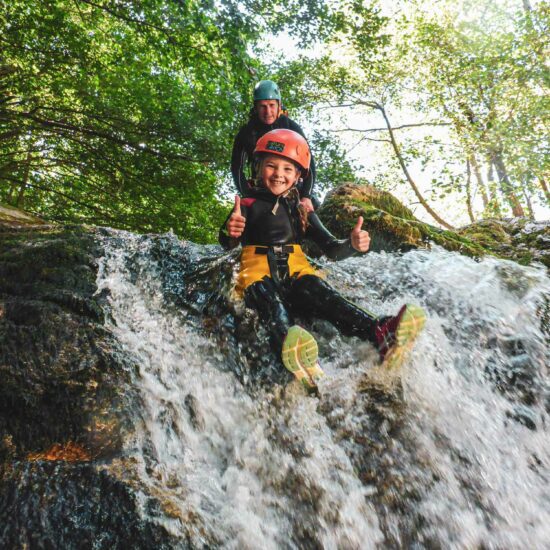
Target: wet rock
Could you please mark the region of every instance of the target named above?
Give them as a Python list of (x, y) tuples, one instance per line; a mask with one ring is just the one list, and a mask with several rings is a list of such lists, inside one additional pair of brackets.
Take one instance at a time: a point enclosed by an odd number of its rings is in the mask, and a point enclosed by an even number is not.
[(138, 400), (131, 382), (134, 368), (104, 326), (103, 295), (96, 295), (97, 259), (102, 255), (94, 231), (75, 227), (54, 227), (34, 223), (30, 225), (0, 224), (0, 413), (0, 525), (0, 548), (129, 548), (171, 548), (170, 536), (153, 522), (142, 519), (135, 490), (107, 472), (102, 472), (99, 465), (122, 453), (123, 441), (133, 433)]
[[(341, 504), (347, 502), (347, 487), (365, 489), (358, 500), (373, 507), (385, 548), (434, 548), (471, 543), (470, 532), (456, 539), (465, 524), (446, 530), (453, 508), (445, 505), (454, 490), (466, 495), (466, 506), (490, 523), (500, 515), (484, 506), (484, 498), (498, 494), (489, 481), (483, 495), (484, 469), (475, 474), (477, 446), (461, 448), (451, 434), (467, 432), (468, 425), (444, 429), (448, 422), (427, 422), (443, 411), (411, 400), (411, 386), (383, 383), (367, 366), (376, 354), (369, 344), (343, 341), (333, 327), (315, 320), (313, 333), (320, 337), (323, 360), (336, 339), (340, 339), (329, 362), (335, 375), (319, 398), (304, 396), (269, 348), (268, 332), (255, 314), (229, 294), (235, 255), (179, 241), (174, 235), (140, 236), (105, 230), (69, 228), (16, 229), (9, 227), (0, 242), (0, 526), (0, 548), (170, 548), (231, 546), (236, 531), (250, 533), (242, 523), (258, 521), (281, 547), (318, 548), (331, 546), (326, 536), (350, 525)], [(435, 292), (428, 307), (447, 324), (439, 334), (451, 347), (464, 351), (455, 375), (472, 377), (484, 367), (470, 358), (468, 350), (491, 351), (494, 360), (483, 374), (509, 399), (509, 418), (533, 428), (545, 420), (537, 411), (540, 389), (537, 375), (538, 354), (529, 349), (530, 341), (513, 331), (504, 335), (475, 310), (476, 300), (450, 296)], [(373, 285), (382, 303), (404, 289), (429, 294), (422, 275), (411, 273), (393, 281), (387, 275), (396, 271), (394, 263)], [(530, 293), (531, 282), (506, 265), (494, 280), (519, 301)], [(97, 257), (109, 253), (108, 267), (100, 279), (110, 290), (96, 291)], [(442, 491), (441, 516), (430, 511), (430, 493)], [(435, 373), (456, 368), (446, 355), (437, 356)], [(341, 538), (332, 547), (357, 548), (358, 543)], [(197, 387), (186, 376), (196, 360)], [(219, 379), (229, 383), (229, 391), (220, 393)], [(110, 246), (101, 247), (97, 238), (108, 237)], [(338, 485), (345, 473), (354, 483)], [(215, 385), (202, 378), (203, 366)], [(338, 506), (330, 496), (344, 494)], [(352, 378), (359, 364), (365, 371)], [(234, 469), (234, 488), (227, 487)], [(435, 384), (435, 391), (452, 387)], [(273, 404), (264, 400), (273, 391)], [(171, 345), (181, 337), (185, 345)], [(487, 544), (499, 546), (495, 536)], [(196, 474), (201, 486), (192, 486)], [(259, 422), (262, 434), (253, 432)]]
[(39, 231), (5, 231), (0, 242), (0, 302), (3, 313), (0, 317), (0, 369), (3, 381), (0, 391), (0, 429), (3, 437), (9, 436), (19, 453), (31, 452), (68, 440), (80, 441), (94, 447), (93, 453), (99, 455), (108, 449), (115, 450), (124, 421), (121, 412), (127, 405), (125, 396), (120, 393), (119, 386), (129, 380), (127, 368), (117, 363), (108, 350), (112, 348), (110, 337), (99, 322), (102, 318), (100, 307), (93, 297), (95, 289), (95, 257), (99, 255), (91, 235), (79, 230), (56, 230)]
[(164, 528), (141, 518), (139, 501), (136, 494), (126, 485), (91, 463), (85, 464), (40, 461), (36, 462), (17, 462), (4, 470), (0, 478), (0, 516), (2, 523), (0, 534), (1, 548), (63, 548), (68, 549), (85, 548), (120, 549), (126, 548), (147, 549), (171, 549), (177, 545)]
[(511, 410), (507, 412), (507, 416), (512, 419), (523, 425), (531, 430), (537, 430), (537, 419), (536, 415), (532, 409), (526, 406), (522, 406), (518, 405)]
[(195, 396), (189, 393), (184, 399), (184, 403), (187, 409), (189, 415), (190, 421), (194, 429), (199, 431), (204, 429), (204, 418), (201, 412), (200, 408), (200, 404)]

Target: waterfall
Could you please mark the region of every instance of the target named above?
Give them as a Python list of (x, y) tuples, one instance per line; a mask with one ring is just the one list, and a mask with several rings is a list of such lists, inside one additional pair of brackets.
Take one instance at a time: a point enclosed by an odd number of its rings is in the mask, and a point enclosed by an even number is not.
[[(361, 306), (380, 314), (394, 314), (402, 303), (416, 303), (426, 308), (429, 321), (398, 379), (384, 381), (377, 373), (377, 354), (370, 344), (342, 336), (324, 320), (308, 324), (319, 343), (321, 363), (326, 375), (320, 384), (320, 398), (308, 397), (288, 376), (270, 353), (258, 361), (260, 371), (268, 360), (272, 383), (254, 377), (254, 354), (246, 353), (246, 343), (211, 328), (220, 318), (204, 319), (210, 298), (201, 288), (207, 278), (225, 288), (235, 257), (216, 248), (180, 242), (172, 235), (152, 237), (112, 231), (103, 238), (104, 253), (98, 276), (98, 292), (107, 293), (108, 327), (135, 366), (135, 383), (143, 406), (132, 436), (126, 443), (125, 476), (141, 487), (143, 513), (182, 539), (182, 547), (267, 548), (368, 548), (409, 546), (543, 548), (550, 539), (548, 486), (550, 439), (548, 435), (548, 348), (542, 320), (547, 319), (550, 282), (544, 270), (493, 259), (477, 261), (439, 249), (398, 254), (372, 253), (338, 263), (321, 262), (330, 283)], [(250, 315), (225, 292), (229, 319)], [(267, 347), (265, 329), (252, 321), (260, 352)]]

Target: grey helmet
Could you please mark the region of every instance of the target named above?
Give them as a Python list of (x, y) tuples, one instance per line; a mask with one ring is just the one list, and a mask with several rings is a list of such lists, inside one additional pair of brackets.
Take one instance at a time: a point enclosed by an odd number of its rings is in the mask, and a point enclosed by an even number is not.
[(254, 101), (267, 100), (276, 100), (281, 102), (281, 94), (278, 85), (274, 82), (270, 80), (262, 80), (256, 84), (254, 89), (253, 96)]

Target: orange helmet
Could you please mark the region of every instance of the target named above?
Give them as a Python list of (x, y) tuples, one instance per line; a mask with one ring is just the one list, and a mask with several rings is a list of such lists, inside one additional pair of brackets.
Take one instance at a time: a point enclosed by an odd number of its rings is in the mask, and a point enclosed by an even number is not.
[(258, 139), (254, 151), (254, 155), (262, 153), (267, 153), (277, 155), (288, 159), (299, 165), (305, 171), (309, 170), (311, 155), (308, 143), (305, 138), (293, 130), (285, 129), (276, 129), (268, 132)]

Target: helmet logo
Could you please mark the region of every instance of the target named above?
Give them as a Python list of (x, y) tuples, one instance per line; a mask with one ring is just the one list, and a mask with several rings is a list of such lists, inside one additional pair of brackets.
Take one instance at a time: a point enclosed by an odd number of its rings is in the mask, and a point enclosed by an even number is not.
[(285, 145), (285, 144), (280, 142), (274, 141), (268, 141), (268, 142), (265, 148), (268, 150), (277, 152), (281, 153), (284, 151)]

